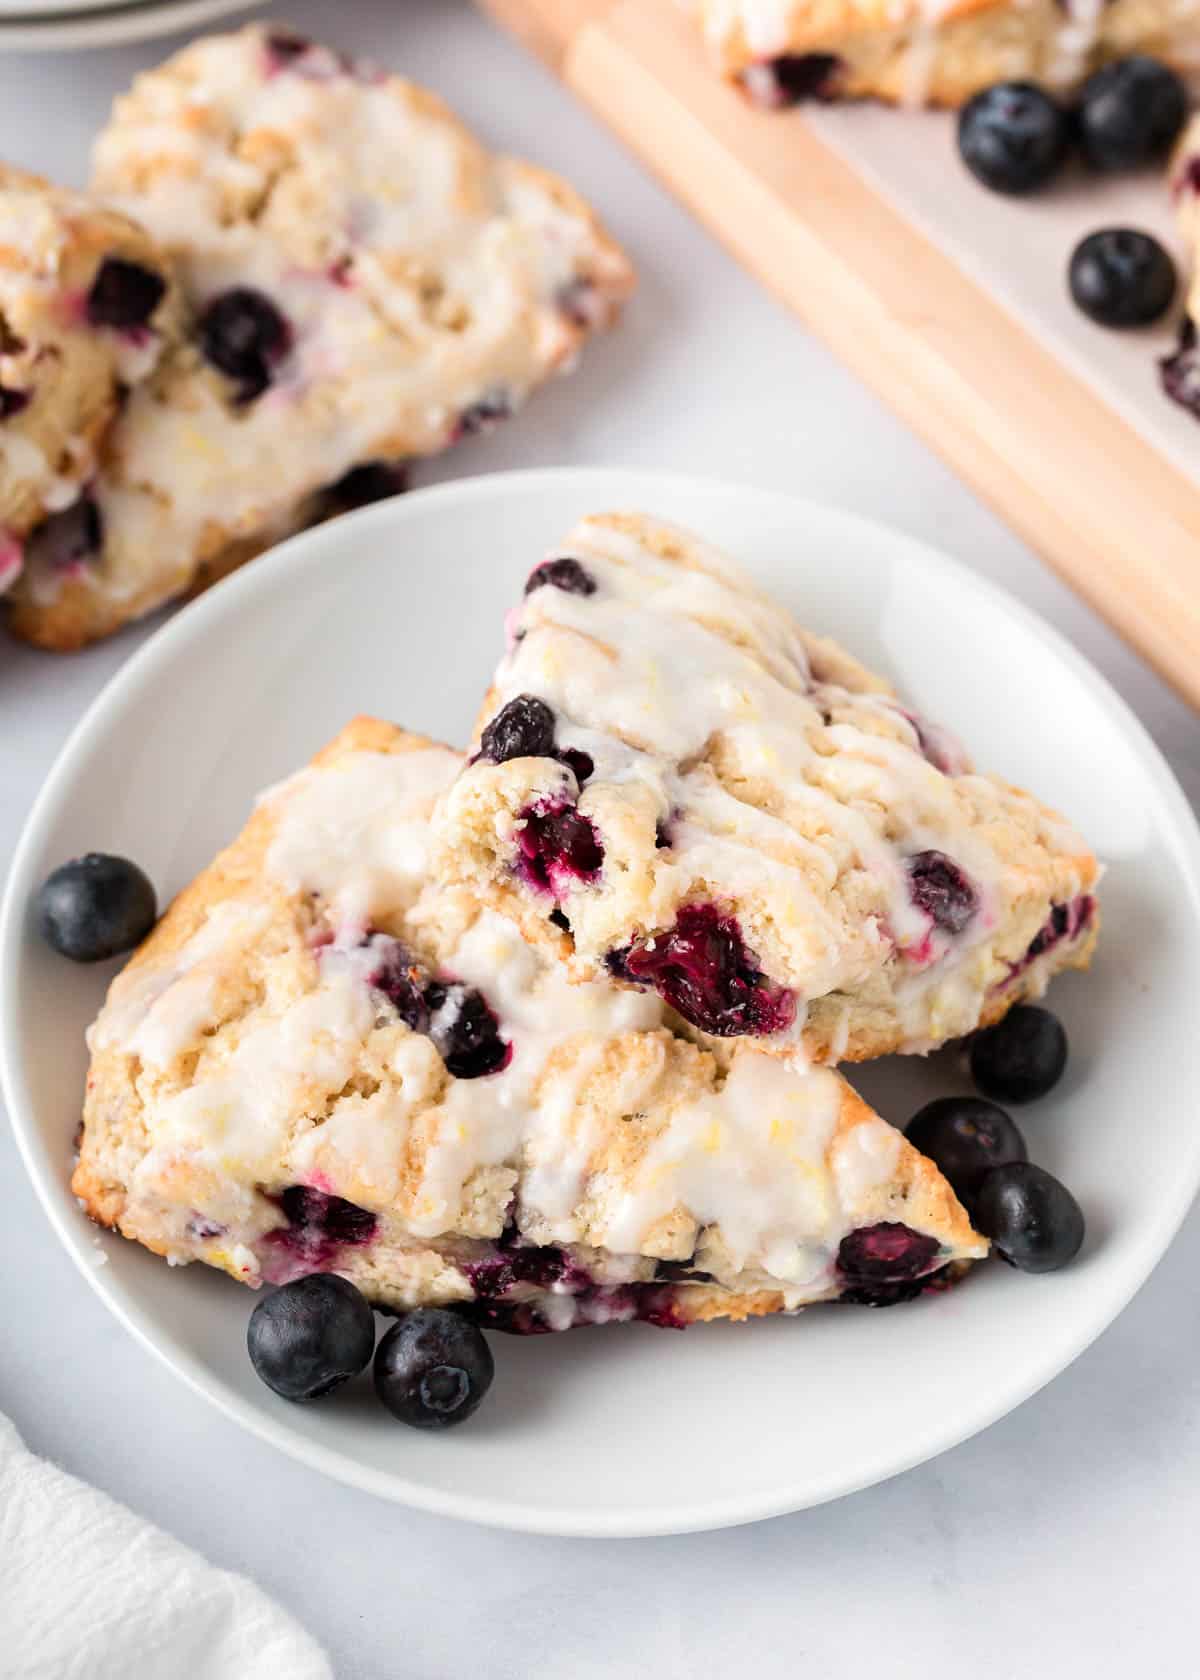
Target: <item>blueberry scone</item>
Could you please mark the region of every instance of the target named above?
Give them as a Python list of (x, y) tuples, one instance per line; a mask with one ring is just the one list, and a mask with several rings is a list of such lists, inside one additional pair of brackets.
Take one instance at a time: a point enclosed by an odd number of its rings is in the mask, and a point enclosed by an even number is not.
[[(44, 531), (13, 612), (17, 632), (54, 648), (82, 644), (210, 579), (310, 519), (396, 491), (405, 461), (437, 452), (511, 414), (548, 375), (568, 368), (588, 334), (609, 324), (632, 287), (631, 267), (585, 203), (561, 179), (529, 165), (489, 154), (434, 96), (397, 77), (288, 34), (253, 25), (233, 35), (204, 37), (134, 83), (96, 143), (95, 190), (144, 222), (173, 257), (195, 319), (192, 342), (128, 403), (104, 472), (85, 501)], [(84, 524), (95, 539), (85, 565), (65, 572), (63, 534)]]
[(903, 705), (889, 687), (831, 642), (802, 630), (722, 555), (689, 534), (634, 513), (586, 518), (557, 553), (534, 568), (508, 625), (510, 644), (485, 703), (472, 756), (435, 815), (438, 873), (520, 923), (528, 938), (565, 950), (575, 975), (655, 989), (694, 1029), (828, 1062), (929, 1049), (999, 1018), (1015, 1001), (1040, 994), (1056, 970), (1086, 964), (1096, 933), (1096, 861), (1071, 827), (1025, 792), (972, 771), (957, 742)]
[(69, 507), (95, 472), (99, 453), (127, 392), (147, 377), (181, 328), (181, 307), (166, 258), (142, 228), (122, 214), (21, 171), (0, 165), (0, 592), (17, 580), (28, 534), (48, 516)]
[(426, 855), (431, 808), (462, 762), (454, 753), (380, 722), (360, 718), (300, 774), (265, 795), (243, 835), (182, 894), (115, 983), (90, 1035), (92, 1057), (75, 1191), (91, 1215), (177, 1263), (201, 1259), (252, 1285), (335, 1269), (384, 1307), (461, 1303), (485, 1323), (522, 1332), (633, 1318), (663, 1325), (773, 1313), (836, 1298), (879, 1305), (911, 1297), (987, 1250), (938, 1171), (828, 1069), (805, 1074), (744, 1046), (727, 1066), (669, 1028), (659, 999), (602, 983), (575, 985), (509, 921), (463, 892), (429, 882)]
[(896, 103), (958, 105), (982, 88), (999, 81), (1027, 78), (1064, 91), (1078, 83), (1101, 62), (1133, 52), (1147, 52), (1186, 68), (1200, 43), (1200, 0), (840, 0), (825, 6), (814, 0), (692, 0), (716, 65), (757, 103), (775, 108), (809, 100), (873, 97)]
[(1200, 227), (1200, 118), (1193, 118), (1181, 136), (1170, 166), (1169, 186), (1190, 261), (1191, 278), (1180, 328), (1178, 349), (1161, 362), (1161, 375), (1164, 388), (1170, 397), (1195, 415), (1200, 416), (1200, 353), (1197, 349), (1198, 333), (1197, 324), (1200, 320)]

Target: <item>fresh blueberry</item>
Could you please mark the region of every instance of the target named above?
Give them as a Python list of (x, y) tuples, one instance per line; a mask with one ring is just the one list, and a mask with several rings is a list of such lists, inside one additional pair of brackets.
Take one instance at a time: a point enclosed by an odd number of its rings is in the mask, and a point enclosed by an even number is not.
[(907, 860), (910, 894), (916, 906), (930, 916), (935, 925), (948, 934), (955, 935), (963, 931), (976, 911), (978, 902), (975, 890), (961, 869), (943, 853), (931, 850), (916, 854)]
[(31, 395), (30, 391), (0, 386), (0, 421), (4, 421), (25, 409), (31, 400)]
[(360, 1291), (349, 1281), (334, 1273), (316, 1273), (284, 1285), (259, 1301), (250, 1318), (247, 1333), (248, 1352), (257, 1375), (275, 1392), (290, 1401), (307, 1401), (327, 1395), (364, 1369), (372, 1357), (375, 1330), (372, 1309)]
[(239, 401), (247, 402), (258, 396), (269, 385), (274, 367), (289, 350), (292, 340), (291, 328), (277, 307), (262, 292), (246, 287), (235, 287), (215, 297), (204, 310), (199, 323), (200, 343), (205, 358), (239, 384)]
[(555, 750), (555, 721), (553, 712), (545, 702), (531, 695), (523, 694), (508, 702), (491, 720), (482, 733), (479, 758), (494, 763), (503, 763), (519, 757), (553, 757)]
[(1140, 168), (1165, 158), (1187, 119), (1188, 95), (1182, 79), (1164, 63), (1148, 56), (1134, 55), (1102, 67), (1082, 85), (1076, 125), (1083, 158), (1095, 170), (1107, 172)]
[(417, 1428), (439, 1430), (461, 1423), (473, 1414), (491, 1386), (495, 1363), (485, 1338), (476, 1326), (460, 1315), (442, 1308), (419, 1308), (401, 1317), (383, 1336), (375, 1356), (374, 1379), (377, 1395), (389, 1412), (400, 1421)]
[(166, 282), (160, 274), (140, 264), (117, 258), (108, 258), (100, 266), (86, 301), (85, 310), (89, 322), (93, 325), (129, 329), (145, 326), (166, 292)]
[(1173, 260), (1161, 243), (1151, 235), (1128, 227), (1100, 230), (1082, 239), (1071, 255), (1068, 275), (1070, 294), (1079, 309), (1099, 325), (1116, 328), (1143, 327), (1159, 319), (1170, 308), (1176, 291), (1177, 278)]
[(961, 110), (958, 121), (958, 144), (961, 156), (971, 173), (989, 190), (1012, 195), (1030, 194), (1047, 184), (1063, 162), (1067, 152), (1070, 126), (1067, 113), (1043, 89), (1025, 81), (1000, 82), (974, 95)]
[(969, 1203), (986, 1173), (994, 1166), (1027, 1160), (1026, 1144), (1015, 1122), (994, 1103), (971, 1097), (947, 1097), (931, 1101), (916, 1114), (906, 1128), (906, 1137), (915, 1148), (934, 1162), (961, 1200)]
[(461, 1079), (473, 1079), (501, 1071), (511, 1059), (512, 1045), (500, 1036), (499, 1022), (481, 992), (458, 983), (434, 981), (425, 988), (424, 999), (429, 1011), (429, 1035), (452, 1076)]
[(941, 1252), (937, 1238), (917, 1231), (900, 1222), (886, 1221), (852, 1230), (840, 1243), (837, 1262), (838, 1272), (844, 1287), (863, 1287), (905, 1283), (921, 1277), (933, 1268)]
[(103, 519), (98, 504), (91, 495), (85, 493), (69, 506), (45, 519), (32, 533), (27, 544), (27, 556), (57, 570), (66, 571), (100, 553), (104, 539)]
[(77, 962), (101, 961), (134, 948), (149, 933), (156, 920), (155, 890), (144, 873), (132, 861), (112, 855), (91, 853), (60, 866), (44, 882), (36, 898), (38, 924), (45, 939), (59, 953)]
[(1063, 1075), (1068, 1056), (1068, 1039), (1060, 1020), (1044, 1006), (1023, 1005), (1013, 1008), (997, 1025), (978, 1032), (969, 1043), (969, 1067), (974, 1084), (987, 1096), (1001, 1102), (1027, 1103), (1047, 1094)]
[(742, 84), (753, 103), (768, 109), (781, 109), (811, 100), (825, 102), (837, 97), (837, 79), (842, 61), (830, 54), (812, 53), (780, 55), (749, 67), (742, 75)]
[(544, 586), (552, 586), (566, 593), (588, 597), (596, 591), (595, 581), (578, 560), (566, 556), (542, 562), (529, 574), (524, 591), (525, 596)]
[(674, 927), (641, 944), (610, 952), (605, 960), (613, 976), (653, 987), (682, 1017), (700, 1029), (717, 1036), (772, 1035), (791, 1025), (795, 1015), (795, 996), (767, 979), (746, 947), (737, 921), (712, 904), (689, 904), (680, 908)]
[(1003, 1258), (1020, 1270), (1037, 1273), (1055, 1270), (1069, 1262), (1078, 1253), (1085, 1235), (1085, 1218), (1074, 1196), (1054, 1176), (1029, 1162), (1018, 1162), (994, 1168), (982, 1181), (972, 1216), (978, 1231), (989, 1237)]
[(322, 496), (327, 514), (344, 513), (401, 494), (407, 489), (407, 469), (401, 464), (378, 461), (371, 461), (355, 467), (327, 487)]

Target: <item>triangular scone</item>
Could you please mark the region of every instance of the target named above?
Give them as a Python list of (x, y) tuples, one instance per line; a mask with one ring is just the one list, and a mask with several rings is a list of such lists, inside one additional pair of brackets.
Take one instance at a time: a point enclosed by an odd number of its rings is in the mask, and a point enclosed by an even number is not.
[(435, 816), (438, 878), (462, 884), (553, 949), (569, 934), (574, 974), (653, 986), (702, 1032), (791, 1051), (799, 1041), (815, 1061), (859, 1060), (896, 1051), (924, 1051), (1000, 1017), (1018, 999), (1040, 995), (1054, 971), (1087, 963), (1095, 937), (1097, 862), (1073, 829), (1027, 793), (972, 771), (956, 742), (905, 708), (888, 687), (835, 645), (802, 630), (723, 556), (688, 534), (633, 513), (588, 518), (531, 575), (509, 622), (510, 646), (486, 701), (474, 753)]
[(433, 94), (373, 65), (357, 63), (281, 27), (253, 24), (232, 34), (204, 36), (137, 78), (96, 142), (93, 187), (144, 223), (173, 258), (194, 323), (186, 344), (128, 403), (85, 504), (94, 543), (64, 563), (64, 522), (51, 520), (28, 546), (26, 572), (10, 602), (11, 625), (22, 637), (58, 649), (79, 646), (211, 580), (303, 524), (397, 491), (403, 465), (502, 422), (554, 373), (569, 370), (585, 342), (615, 318), (634, 284), (630, 264), (588, 205), (559, 176), (488, 151)]
[(182, 894), (116, 982), (90, 1036), (92, 1057), (75, 1191), (93, 1217), (177, 1262), (201, 1259), (252, 1285), (330, 1268), (351, 1277), (378, 1304), (468, 1303), (484, 1322), (525, 1331), (636, 1317), (663, 1324), (771, 1313), (837, 1297), (879, 1303), (914, 1295), (947, 1267), (987, 1252), (941, 1175), (830, 1070), (806, 1074), (744, 1048), (724, 1070), (709, 1052), (667, 1029), (660, 1000), (603, 983), (579, 986), (498, 914), (426, 882), (426, 840), (433, 801), (458, 770), (459, 756), (380, 722), (358, 719), (305, 771), (266, 795), (242, 836)]

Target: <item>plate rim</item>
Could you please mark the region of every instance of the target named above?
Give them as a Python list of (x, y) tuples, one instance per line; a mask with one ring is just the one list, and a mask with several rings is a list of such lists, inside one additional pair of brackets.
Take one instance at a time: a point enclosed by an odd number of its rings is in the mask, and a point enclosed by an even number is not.
[(251, 10), (256, 0), (97, 0), (85, 9), (43, 13), (0, 13), (0, 52), (55, 52), (120, 46), (195, 29), (236, 12)]
[(984, 1431), (1068, 1368), (1124, 1311), (1172, 1243), (1200, 1187), (1200, 1132), (1191, 1163), (1132, 1256), (1120, 1287), (1080, 1319), (1063, 1358), (1061, 1348), (963, 1423), (932, 1430), (900, 1455), (881, 1451), (853, 1472), (828, 1476), (815, 1492), (777, 1491), (721, 1496), (624, 1515), (619, 1509), (583, 1508), (577, 1511), (440, 1489), (363, 1466), (339, 1449), (313, 1441), (239, 1396), (199, 1361), (162, 1343), (140, 1319), (139, 1308), (106, 1280), (70, 1203), (41, 1157), (32, 1095), (24, 1078), (17, 1028), (16, 994), (34, 861), (51, 813), (89, 753), (92, 738), (133, 691), (171, 663), (176, 647), (204, 638), (211, 621), (237, 616), (242, 601), (273, 594), (281, 579), (324, 565), (323, 550), (344, 540), (349, 520), (356, 532), (419, 520), (427, 509), (481, 499), (572, 490), (608, 503), (652, 505), (654, 497), (734, 497), (775, 504), (782, 516), (801, 522), (812, 514), (908, 555), (1017, 620), (1026, 632), (1053, 652), (1081, 682), (1132, 751), (1162, 800), (1164, 842), (1173, 847), (1194, 914), (1200, 921), (1200, 826), (1178, 780), (1145, 726), (1104, 675), (1063, 634), (1001, 585), (919, 537), (864, 515), (809, 497), (716, 477), (640, 468), (560, 466), (481, 474), (412, 491), (293, 536), (178, 611), (120, 666), (94, 698), (62, 744), (22, 826), (0, 905), (0, 1083), (22, 1163), (52, 1228), (88, 1284), (138, 1343), (230, 1419), (293, 1458), (341, 1482), (402, 1505), (512, 1531), (582, 1538), (637, 1538), (726, 1528), (811, 1508), (899, 1475)]

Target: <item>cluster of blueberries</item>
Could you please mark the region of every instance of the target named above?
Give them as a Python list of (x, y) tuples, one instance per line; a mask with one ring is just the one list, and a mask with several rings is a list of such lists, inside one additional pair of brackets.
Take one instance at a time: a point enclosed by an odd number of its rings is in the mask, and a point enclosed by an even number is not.
[[(1047, 187), (1075, 151), (1093, 173), (1115, 173), (1162, 163), (1180, 132), (1188, 114), (1188, 94), (1182, 79), (1164, 63), (1137, 54), (1105, 66), (1084, 83), (1075, 106), (1065, 106), (1035, 84), (1021, 81), (1001, 82), (979, 92), (963, 107), (958, 120), (958, 147), (969, 170), (988, 189), (1010, 195), (1028, 195)], [(1118, 328), (1145, 326), (1161, 318), (1171, 308), (1177, 285), (1175, 264), (1163, 245), (1149, 233), (1126, 227), (1113, 227), (1090, 234), (1077, 245), (1068, 264), (1068, 286), (1078, 309), (1100, 325)]]
[(413, 1427), (436, 1431), (462, 1422), (474, 1413), (491, 1386), (495, 1367), (489, 1345), (478, 1327), (457, 1312), (442, 1308), (417, 1308), (400, 1316), (375, 1347), (375, 1318), (371, 1305), (353, 1283), (332, 1272), (315, 1273), (278, 1288), (257, 1303), (248, 1322), (247, 1347), (255, 1372), (274, 1392), (293, 1402), (324, 1397), (364, 1370), (374, 1354), (373, 1381), (379, 1400), (396, 1419)]
[(1027, 1146), (1018, 1125), (997, 1101), (1023, 1105), (1048, 1093), (1061, 1079), (1068, 1057), (1067, 1035), (1056, 1015), (1041, 1006), (1015, 1006), (997, 1025), (974, 1034), (969, 1042), (968, 1063), (973, 1082), (983, 1096), (938, 1098), (921, 1109), (905, 1129), (910, 1143), (939, 1167), (980, 1232), (990, 1238), (999, 1257), (1023, 1271), (1044, 1272), (1058, 1269), (1077, 1255), (1085, 1234), (1085, 1219), (1073, 1194), (1055, 1176), (1028, 1161)]

